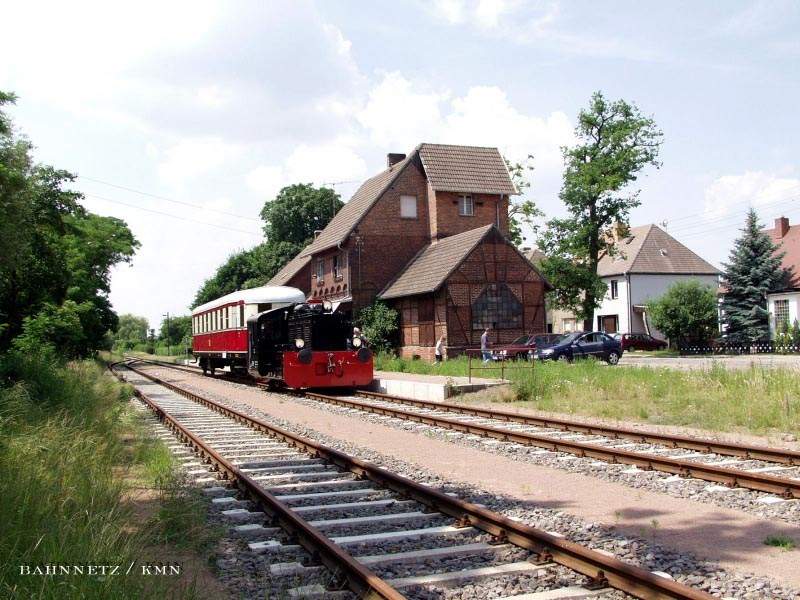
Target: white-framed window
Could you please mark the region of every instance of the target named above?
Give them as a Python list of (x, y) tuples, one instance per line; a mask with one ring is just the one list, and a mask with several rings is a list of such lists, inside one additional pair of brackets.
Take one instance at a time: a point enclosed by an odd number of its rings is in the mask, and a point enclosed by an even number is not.
[(610, 298), (612, 299), (616, 299), (619, 297), (618, 292), (618, 281), (616, 280), (611, 280), (610, 283)]
[(472, 196), (467, 194), (461, 194), (458, 199), (459, 215), (462, 216), (474, 216), (474, 201)]
[(400, 198), (400, 214), (401, 218), (416, 219), (417, 217), (417, 196), (403, 195)]
[(320, 259), (317, 261), (316, 268), (316, 275), (317, 279), (321, 282), (323, 280), (324, 276), (325, 269), (324, 268), (324, 259)]
[(789, 303), (788, 299), (776, 299), (774, 303), (775, 325), (776, 331), (780, 331), (789, 326), (789, 320), (790, 316), (789, 311)]
[(339, 279), (343, 277), (342, 271), (344, 264), (344, 258), (347, 254), (341, 253), (334, 256), (332, 260), (332, 268), (333, 274), (335, 279)]

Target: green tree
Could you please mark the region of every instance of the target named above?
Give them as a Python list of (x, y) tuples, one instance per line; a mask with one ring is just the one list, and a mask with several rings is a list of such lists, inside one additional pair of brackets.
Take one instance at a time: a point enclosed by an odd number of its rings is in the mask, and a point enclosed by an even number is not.
[(159, 336), (159, 340), (164, 343), (168, 343), (171, 347), (177, 347), (182, 346), (185, 340), (191, 338), (191, 328), (192, 324), (190, 314), (183, 316), (170, 316), (169, 321), (165, 318), (162, 322)]
[(87, 347), (87, 341), (82, 324), (82, 318), (84, 314), (92, 310), (92, 305), (88, 303), (79, 304), (67, 299), (60, 307), (48, 303), (34, 316), (25, 317), (22, 327), (22, 332), (13, 341), (13, 347), (25, 355), (34, 355), (46, 352), (54, 353), (68, 359), (85, 356)]
[(146, 318), (130, 314), (124, 314), (119, 316), (117, 329), (114, 335), (114, 339), (117, 346), (127, 350), (133, 349), (136, 344), (141, 344), (145, 343), (147, 338), (148, 322)]
[(718, 308), (715, 290), (695, 279), (684, 281), (678, 281), (670, 285), (665, 294), (647, 304), (647, 312), (653, 325), (667, 337), (673, 347), (688, 343), (703, 343), (714, 337), (718, 329)]
[(630, 210), (640, 204), (639, 191), (629, 191), (627, 186), (636, 180), (641, 170), (649, 165), (660, 167), (657, 159), (663, 136), (652, 118), (643, 115), (637, 107), (622, 100), (608, 102), (600, 91), (592, 95), (589, 108), (580, 112), (576, 129), (577, 145), (563, 149), (565, 169), (560, 197), (569, 212), (568, 217), (549, 220), (539, 245), (548, 257), (542, 264), (544, 273), (555, 288), (553, 296), (558, 306), (572, 310), (584, 320), (586, 329), (592, 329), (592, 314), (604, 295), (606, 287), (597, 275), (597, 265), (602, 254), (617, 254), (611, 233), (616, 225), (628, 226)]
[(323, 229), (343, 205), (339, 195), (332, 189), (325, 187), (316, 188), (311, 184), (294, 184), (281, 189), (275, 198), (266, 202), (261, 212), (261, 217), (264, 221), (264, 233), (268, 242), (289, 242), (302, 247), (313, 240), (315, 231)]
[[(138, 244), (124, 222), (90, 213), (81, 206), (82, 194), (64, 188), (74, 180), (73, 174), (44, 165), (35, 164), (32, 158), (32, 146), (29, 141), (16, 135), (8, 117), (0, 109), (0, 214), (4, 215), (0, 221), (0, 351), (8, 349), (14, 339), (29, 322), (26, 340), (47, 331), (46, 323), (55, 323), (54, 335), (76, 315), (81, 321), (81, 334), (73, 336), (70, 343), (53, 343), (72, 354), (74, 340), (82, 340), (81, 354), (86, 354), (106, 343), (106, 331), (116, 328), (116, 318), (108, 299), (110, 270), (113, 265), (130, 260)], [(0, 107), (15, 100), (12, 94), (0, 93)]]
[(396, 345), (396, 338), (398, 331), (399, 316), (397, 311), (389, 307), (381, 301), (375, 301), (374, 303), (360, 310), (356, 321), (369, 345), (375, 351), (388, 351)]
[(265, 221), (264, 230), (267, 240), (252, 249), (239, 251), (231, 255), (217, 270), (213, 276), (206, 280), (198, 291), (192, 304), (194, 307), (234, 291), (264, 285), (313, 239), (315, 231), (324, 228), (343, 204), (337, 194), (329, 188), (316, 188), (308, 184), (295, 184), (283, 188), (274, 199), (266, 202), (260, 214)]
[(755, 210), (750, 209), (740, 237), (736, 240), (729, 256), (729, 262), (723, 265), (725, 269), (723, 277), (725, 292), (723, 297), (722, 308), (725, 335), (727, 340), (734, 343), (748, 343), (769, 338), (769, 316), (766, 297), (768, 293), (782, 288), (789, 273), (780, 266), (783, 255), (767, 234), (761, 230)]
[(530, 175), (533, 170), (533, 155), (528, 155), (525, 162), (514, 162), (504, 157), (505, 162), (513, 184), (519, 192), (519, 196), (514, 196), (509, 199), (509, 219), (508, 224), (509, 232), (508, 237), (516, 246), (521, 246), (525, 239), (522, 230), (526, 224), (534, 234), (539, 229), (535, 221), (545, 214), (538, 208), (533, 200), (525, 197), (526, 192), (531, 188)]

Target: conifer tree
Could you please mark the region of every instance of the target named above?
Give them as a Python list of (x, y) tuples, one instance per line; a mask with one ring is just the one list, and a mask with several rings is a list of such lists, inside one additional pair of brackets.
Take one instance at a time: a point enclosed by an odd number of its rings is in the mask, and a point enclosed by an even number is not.
[(767, 308), (767, 293), (780, 289), (786, 280), (787, 273), (780, 264), (784, 253), (777, 252), (777, 247), (766, 233), (761, 230), (756, 212), (750, 209), (741, 236), (735, 242), (729, 258), (729, 262), (725, 264), (724, 283), (727, 289), (722, 303), (723, 321), (726, 326), (725, 332), (728, 340), (734, 343), (748, 343), (769, 338), (769, 314)]

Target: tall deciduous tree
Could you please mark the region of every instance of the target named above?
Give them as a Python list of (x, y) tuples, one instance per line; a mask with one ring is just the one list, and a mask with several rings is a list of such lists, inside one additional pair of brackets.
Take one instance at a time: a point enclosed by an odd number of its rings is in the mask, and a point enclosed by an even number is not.
[[(110, 270), (113, 265), (130, 260), (139, 245), (123, 221), (90, 213), (81, 206), (82, 195), (66, 188), (74, 179), (73, 174), (33, 162), (30, 141), (16, 135), (8, 117), (0, 109), (0, 262), (0, 351), (7, 349), (13, 339), (25, 329), (26, 343), (36, 345), (36, 336), (51, 336), (39, 340), (39, 344), (49, 344), (64, 355), (83, 355), (104, 345), (107, 331), (116, 327), (116, 318), (108, 299)], [(0, 92), (0, 106), (14, 101), (14, 95)], [(78, 318), (80, 331), (68, 332), (64, 331), (73, 326)]]
[(564, 178), (560, 196), (570, 214), (565, 218), (550, 220), (539, 244), (548, 257), (543, 263), (543, 271), (555, 288), (553, 298), (558, 306), (572, 310), (584, 320), (586, 329), (592, 329), (592, 314), (605, 293), (605, 285), (597, 275), (597, 265), (602, 254), (616, 254), (612, 231), (617, 224), (628, 226), (630, 210), (640, 204), (639, 191), (630, 191), (628, 187), (648, 164), (659, 168), (657, 159), (663, 136), (651, 117), (644, 116), (636, 106), (622, 100), (608, 102), (600, 91), (592, 95), (589, 108), (580, 112), (576, 129), (577, 145), (563, 149), (565, 164)]
[(781, 288), (788, 274), (780, 265), (783, 255), (765, 232), (761, 230), (756, 212), (750, 208), (741, 236), (735, 242), (729, 257), (729, 262), (723, 265), (725, 269), (724, 278), (725, 291), (722, 304), (724, 331), (727, 339), (734, 343), (746, 343), (769, 338), (769, 316), (766, 297), (767, 293)]
[(147, 318), (131, 314), (124, 314), (119, 316), (117, 328), (114, 335), (114, 340), (118, 345), (122, 345), (128, 349), (133, 348), (134, 345), (146, 342), (149, 324)]
[(219, 267), (214, 275), (205, 281), (197, 293), (192, 306), (196, 306), (237, 290), (263, 285), (270, 279), (304, 247), (313, 240), (315, 231), (323, 229), (343, 205), (338, 195), (334, 190), (324, 187), (316, 188), (309, 184), (295, 184), (283, 188), (274, 199), (266, 202), (261, 212), (266, 241), (251, 249), (234, 253)]
[(520, 194), (509, 199), (509, 216), (508, 226), (509, 232), (508, 237), (516, 246), (521, 246), (525, 240), (523, 233), (523, 227), (528, 226), (534, 234), (538, 229), (536, 220), (544, 215), (532, 199), (524, 197), (526, 193), (531, 187), (530, 175), (533, 170), (533, 155), (528, 155), (526, 160), (522, 162), (515, 162), (504, 157), (505, 162), (513, 183)]
[(313, 239), (315, 231), (323, 229), (343, 205), (339, 196), (333, 189), (325, 187), (317, 188), (310, 184), (295, 184), (282, 188), (275, 199), (266, 202), (261, 212), (261, 216), (265, 223), (264, 232), (268, 242), (289, 242), (303, 247)]

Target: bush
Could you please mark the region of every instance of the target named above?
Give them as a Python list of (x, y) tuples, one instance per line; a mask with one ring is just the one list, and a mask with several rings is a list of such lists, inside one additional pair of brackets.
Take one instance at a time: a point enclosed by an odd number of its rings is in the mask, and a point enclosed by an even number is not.
[(396, 345), (399, 317), (398, 312), (380, 301), (376, 301), (371, 305), (364, 308), (359, 312), (356, 322), (362, 330), (362, 334), (366, 339), (368, 344), (377, 352), (387, 352)]
[(81, 314), (92, 308), (88, 303), (79, 304), (67, 299), (61, 306), (46, 303), (43, 309), (33, 317), (26, 317), (23, 322), (22, 333), (13, 341), (13, 347), (24, 354), (31, 355), (39, 354), (40, 350), (49, 349), (68, 359), (84, 356), (86, 352), (86, 339), (81, 320)]
[(654, 326), (664, 334), (673, 346), (688, 343), (704, 343), (714, 337), (718, 329), (718, 310), (716, 293), (709, 287), (696, 280), (674, 282), (661, 297), (647, 304), (647, 310)]

